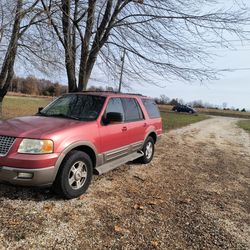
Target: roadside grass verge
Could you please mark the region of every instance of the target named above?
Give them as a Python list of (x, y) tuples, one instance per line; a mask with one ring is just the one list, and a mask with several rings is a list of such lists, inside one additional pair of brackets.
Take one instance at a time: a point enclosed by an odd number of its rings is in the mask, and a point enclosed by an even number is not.
[(198, 122), (209, 118), (208, 116), (201, 114), (193, 114), (181, 113), (177, 113), (160, 109), (163, 122), (163, 128), (165, 132), (170, 130), (186, 126), (190, 124)]
[[(215, 109), (197, 108), (199, 109), (195, 109), (199, 112), (197, 113), (206, 115), (221, 116), (230, 117), (241, 118), (250, 119), (250, 112), (243, 112), (231, 110), (225, 110)], [(171, 111), (171, 110), (173, 106), (169, 105), (159, 105), (160, 109), (163, 111)]]
[(39, 98), (41, 97), (32, 97), (12, 96), (7, 96), (4, 98), (3, 105), (3, 119), (6, 119), (15, 117), (19, 116), (32, 115), (36, 113), (37, 113), (39, 107), (45, 107), (52, 99), (51, 97), (43, 98), (45, 97)]
[(250, 120), (242, 120), (238, 122), (238, 126), (243, 129), (250, 133)]
[(210, 109), (198, 109), (197, 111), (200, 113), (208, 115), (219, 116), (229, 117), (240, 118), (250, 119), (250, 112), (244, 112), (228, 110), (224, 110)]

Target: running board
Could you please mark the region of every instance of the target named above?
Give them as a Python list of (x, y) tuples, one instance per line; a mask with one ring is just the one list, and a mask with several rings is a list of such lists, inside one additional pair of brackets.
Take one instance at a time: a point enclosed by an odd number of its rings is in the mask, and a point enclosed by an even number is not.
[(135, 152), (131, 154), (130, 154), (118, 159), (107, 163), (96, 168), (97, 171), (99, 175), (103, 174), (116, 168), (130, 161), (132, 161), (138, 158), (143, 156), (143, 153), (141, 152)]

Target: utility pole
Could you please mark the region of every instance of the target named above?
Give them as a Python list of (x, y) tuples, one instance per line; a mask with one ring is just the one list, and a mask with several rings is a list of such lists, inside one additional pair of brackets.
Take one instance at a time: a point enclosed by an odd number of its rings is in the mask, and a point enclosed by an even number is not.
[(123, 54), (121, 58), (122, 63), (121, 68), (120, 77), (119, 84), (119, 88), (118, 92), (120, 93), (121, 92), (122, 82), (124, 67), (126, 53), (126, 49), (124, 48)]

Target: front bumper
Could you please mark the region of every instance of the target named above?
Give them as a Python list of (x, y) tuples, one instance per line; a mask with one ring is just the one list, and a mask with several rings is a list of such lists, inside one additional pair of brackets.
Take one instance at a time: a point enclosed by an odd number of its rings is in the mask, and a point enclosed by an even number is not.
[(55, 168), (54, 166), (49, 167), (45, 168), (35, 169), (15, 168), (11, 167), (1, 166), (0, 169), (0, 182), (5, 183), (9, 183), (14, 185), (29, 186), (50, 186), (54, 183), (56, 173)]

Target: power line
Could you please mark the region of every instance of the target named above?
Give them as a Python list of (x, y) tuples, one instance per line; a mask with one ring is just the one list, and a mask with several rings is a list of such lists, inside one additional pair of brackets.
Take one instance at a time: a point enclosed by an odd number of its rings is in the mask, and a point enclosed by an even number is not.
[(245, 38), (243, 39), (235, 39), (229, 40), (225, 40), (225, 42), (240, 42), (249, 41), (250, 43), (250, 38), (248, 39), (249, 38)]
[(246, 71), (250, 70), (250, 68), (230, 68), (232, 69), (229, 68), (227, 69), (219, 69), (219, 71)]
[(250, 48), (244, 49), (237, 49), (223, 48), (219, 48), (217, 49), (213, 49), (208, 51), (215, 52), (220, 52), (218, 51), (227, 52), (231, 52), (246, 51), (250, 51)]
[(209, 43), (223, 43), (238, 42), (242, 42), (240, 43), (246, 42), (250, 42), (250, 38), (248, 39), (249, 38), (245, 38), (243, 39), (226, 39), (219, 41), (213, 41), (215, 42), (211, 41), (206, 41)]

